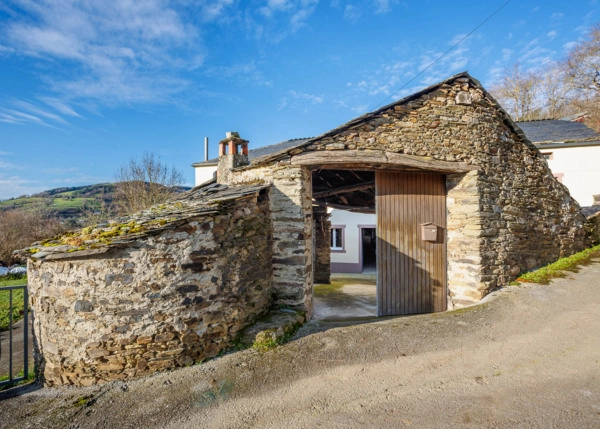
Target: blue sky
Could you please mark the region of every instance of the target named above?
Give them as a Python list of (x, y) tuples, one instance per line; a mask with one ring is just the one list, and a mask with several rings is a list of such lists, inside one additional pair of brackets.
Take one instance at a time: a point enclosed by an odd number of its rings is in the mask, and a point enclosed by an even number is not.
[[(194, 184), (191, 163), (203, 160), (203, 136), (209, 136), (211, 157), (217, 155), (216, 143), (230, 130), (249, 140), (251, 149), (289, 139), (319, 135), (351, 119), (467, 69), (488, 88), (506, 68), (519, 61), (523, 68), (541, 68), (560, 57), (600, 19), (600, 3), (595, 0), (487, 0), (483, 1), (401, 0), (346, 1), (342, 0), (175, 0), (4, 0), (0, 5), (0, 200), (58, 187), (113, 181), (116, 170), (130, 159), (151, 151), (183, 172), (189, 185)], [(423, 74), (416, 75), (492, 15), (489, 20)]]

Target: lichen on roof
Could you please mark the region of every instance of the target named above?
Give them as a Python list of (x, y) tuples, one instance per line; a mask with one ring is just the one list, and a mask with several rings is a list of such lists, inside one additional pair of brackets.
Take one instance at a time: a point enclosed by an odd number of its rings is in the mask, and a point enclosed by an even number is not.
[(269, 185), (228, 186), (223, 184), (209, 183), (181, 194), (176, 198), (170, 201), (130, 215), (116, 218), (112, 220), (83, 228), (37, 242), (31, 246), (14, 252), (19, 256), (37, 259), (57, 259), (103, 253), (111, 248), (120, 247), (143, 237), (156, 234), (164, 230), (174, 228), (186, 222), (191, 218), (217, 213), (226, 208), (225, 202), (260, 192)]

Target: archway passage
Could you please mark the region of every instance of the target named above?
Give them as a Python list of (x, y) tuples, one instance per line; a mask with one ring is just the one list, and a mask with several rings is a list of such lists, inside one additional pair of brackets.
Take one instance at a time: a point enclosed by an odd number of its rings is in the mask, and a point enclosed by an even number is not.
[(446, 212), (446, 179), (443, 174), (412, 171), (383, 171), (320, 169), (313, 171), (313, 198), (315, 203), (357, 214), (370, 214), (373, 218), (372, 225), (351, 225), (336, 218), (331, 224), (330, 240), (332, 259), (342, 260), (336, 252), (347, 254), (353, 251), (361, 255), (357, 263), (332, 262), (333, 272), (355, 273), (376, 275), (377, 316), (398, 315), (445, 311), (447, 307)]
[[(375, 175), (374, 171), (356, 170), (320, 169), (313, 171), (313, 216), (316, 225), (315, 270), (315, 285), (313, 289), (313, 318), (323, 320), (344, 320), (377, 316), (376, 296), (375, 225)], [(329, 269), (330, 273), (326, 282), (323, 274), (323, 242), (324, 228), (329, 228), (327, 247), (326, 251), (330, 257)], [(323, 224), (323, 210), (327, 211), (328, 225)]]

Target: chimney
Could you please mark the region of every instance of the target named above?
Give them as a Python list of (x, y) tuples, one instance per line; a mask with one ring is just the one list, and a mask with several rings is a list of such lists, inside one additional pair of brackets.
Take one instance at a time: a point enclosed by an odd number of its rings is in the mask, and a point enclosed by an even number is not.
[(232, 131), (226, 133), (226, 139), (219, 141), (219, 160), (217, 172), (217, 183), (227, 184), (232, 169), (246, 165), (249, 165), (248, 154), (248, 141), (240, 138), (239, 133)]
[(209, 144), (208, 137), (204, 137), (204, 148), (205, 152), (204, 161), (208, 161), (209, 157)]

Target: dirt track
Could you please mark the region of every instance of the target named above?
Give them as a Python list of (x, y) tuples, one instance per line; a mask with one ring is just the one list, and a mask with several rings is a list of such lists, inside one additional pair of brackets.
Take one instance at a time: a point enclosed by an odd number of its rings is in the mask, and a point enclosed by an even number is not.
[(0, 394), (0, 427), (107, 427), (236, 428), (240, 427), (355, 428), (363, 427), (500, 428), (600, 428), (600, 263), (595, 263), (567, 279), (558, 280), (549, 286), (531, 285), (506, 289), (480, 305), (459, 311), (433, 315), (393, 318), (348, 327), (311, 323), (302, 328), (297, 339), (284, 346), (262, 354), (251, 350), (234, 353), (204, 364), (125, 384), (118, 383), (87, 389), (43, 389), (25, 388), (17, 392)]

